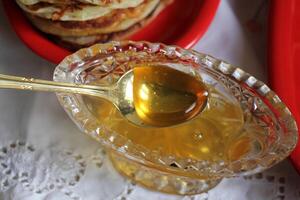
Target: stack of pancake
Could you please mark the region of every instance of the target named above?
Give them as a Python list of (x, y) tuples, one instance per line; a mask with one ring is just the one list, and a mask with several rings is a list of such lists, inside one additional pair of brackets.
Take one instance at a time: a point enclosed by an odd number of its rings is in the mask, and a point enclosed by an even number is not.
[(124, 39), (137, 30), (152, 18), (168, 4), (172, 0), (16, 0), (17, 4), (22, 8), (26, 15), (35, 26), (40, 30), (50, 35), (50, 37), (67, 47), (71, 49), (77, 49), (83, 47), (88, 46), (97, 42), (105, 42), (109, 40), (117, 40)]

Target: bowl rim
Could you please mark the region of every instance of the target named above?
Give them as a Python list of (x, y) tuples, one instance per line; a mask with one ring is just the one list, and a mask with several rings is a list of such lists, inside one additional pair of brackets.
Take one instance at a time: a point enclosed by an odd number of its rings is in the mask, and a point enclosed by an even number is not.
[[(226, 78), (237, 83), (241, 86), (245, 87), (248, 91), (255, 92), (267, 107), (273, 107), (272, 113), (276, 115), (276, 119), (284, 129), (285, 139), (288, 144), (286, 145), (281, 140), (273, 145), (272, 151), (266, 153), (258, 159), (243, 159), (231, 162), (229, 164), (222, 161), (218, 162), (211, 162), (203, 160), (182, 159), (178, 159), (171, 155), (174, 161), (181, 164), (183, 160), (190, 164), (184, 166), (185, 171), (190, 170), (195, 174), (195, 170), (199, 176), (209, 176), (213, 178), (231, 177), (236, 175), (235, 167), (240, 167), (241, 171), (237, 174), (245, 175), (255, 173), (261, 171), (270, 167), (287, 157), (295, 147), (297, 143), (298, 135), (297, 125), (294, 118), (289, 110), (276, 94), (265, 84), (241, 69), (221, 60), (215, 58), (209, 55), (200, 53), (193, 50), (187, 50), (177, 46), (167, 45), (160, 43), (151, 43), (143, 41), (140, 42), (126, 41), (117, 42), (113, 41), (105, 44), (96, 44), (91, 47), (80, 50), (64, 59), (55, 69), (53, 77), (54, 81), (74, 81), (69, 75), (69, 66), (74, 67), (76, 63), (82, 66), (83, 62), (82, 59), (90, 56), (94, 56), (99, 52), (106, 52), (107, 50), (118, 51), (124, 46), (129, 45), (129, 50), (135, 51), (142, 46), (143, 51), (154, 53), (158, 51), (163, 53), (170, 58), (184, 56), (184, 59), (191, 61), (200, 65), (205, 65), (208, 69), (221, 74), (220, 80)], [(138, 146), (134, 153), (127, 151), (128, 147), (134, 145), (127, 141), (119, 147), (115, 147), (108, 141), (104, 141), (99, 135), (107, 134), (116, 136), (117, 133), (109, 133), (102, 127), (95, 127), (93, 131), (85, 132), (94, 138), (104, 145), (123, 155), (129, 159), (142, 164), (152, 165), (163, 167), (164, 170), (180, 172), (177, 168), (171, 167), (168, 160), (157, 158), (156, 154), (142, 147)], [(80, 106), (73, 104), (75, 96), (70, 94), (57, 93), (59, 101), (71, 118), (83, 132), (85, 125), (89, 123), (86, 119), (87, 117), (83, 116), (74, 112), (74, 108), (80, 112)], [(154, 159), (150, 162), (144, 152), (149, 152)], [(257, 164), (253, 167), (254, 160)]]
[[(38, 55), (51, 62), (57, 64), (61, 62), (65, 57), (74, 53), (56, 44), (48, 39), (41, 33), (33, 27), (13, 0), (2, 0), (3, 4), (4, 10), (12, 27), (18, 36), (28, 48), (29, 48)], [(208, 28), (214, 17), (220, 3), (220, 0), (203, 0), (202, 5), (199, 10), (199, 15), (195, 19), (193, 24), (174, 44), (178, 45), (185, 48), (190, 48), (194, 46), (200, 39), (204, 34)], [(138, 33), (138, 32), (132, 35), (138, 34)]]

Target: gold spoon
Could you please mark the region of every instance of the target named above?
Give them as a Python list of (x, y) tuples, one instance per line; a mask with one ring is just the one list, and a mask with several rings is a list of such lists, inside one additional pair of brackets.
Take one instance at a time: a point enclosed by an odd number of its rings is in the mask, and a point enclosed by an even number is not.
[(42, 80), (0, 74), (0, 88), (28, 90), (54, 92), (72, 93), (77, 94), (94, 96), (105, 99), (111, 102), (117, 107), (121, 114), (133, 124), (144, 127), (162, 127), (171, 126), (182, 123), (194, 117), (200, 113), (206, 105), (208, 93), (203, 83), (193, 76), (166, 66), (141, 66), (130, 70), (121, 77), (116, 84), (110, 86), (90, 85), (67, 83)]

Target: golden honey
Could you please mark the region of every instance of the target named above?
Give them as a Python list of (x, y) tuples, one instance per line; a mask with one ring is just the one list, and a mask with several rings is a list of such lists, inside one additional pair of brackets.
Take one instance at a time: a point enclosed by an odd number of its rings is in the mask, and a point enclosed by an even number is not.
[(160, 127), (163, 126), (169, 126), (186, 121), (196, 116), (203, 108), (206, 105), (208, 92), (202, 82), (195, 77), (166, 66), (142, 66), (134, 68), (133, 87), (133, 96), (135, 109), (139, 117), (147, 124)]
[[(83, 96), (83, 100), (90, 111), (105, 127), (127, 138), (133, 143), (144, 147), (150, 150), (158, 152), (162, 155), (168, 155), (175, 156), (186, 159), (188, 158), (200, 160), (218, 161), (223, 160), (235, 160), (246, 154), (250, 151), (250, 146), (251, 140), (247, 140), (245, 133), (242, 129), (244, 122), (243, 113), (240, 104), (224, 95), (212, 86), (208, 86), (204, 87), (200, 80), (188, 75), (183, 78), (174, 76), (171, 80), (163, 79), (163, 73), (169, 73), (169, 71), (163, 67), (144, 67), (138, 67), (134, 74), (134, 83), (133, 81), (135, 103), (136, 109), (139, 110), (141, 118), (153, 124), (160, 122), (164, 124), (169, 122), (168, 117), (178, 121), (186, 119), (186, 122), (178, 125), (169, 127), (145, 128), (136, 126), (128, 122), (111, 103), (101, 99), (89, 96)], [(165, 95), (169, 91), (169, 95), (159, 102), (160, 93)], [(158, 84), (164, 88), (153, 89), (153, 84)], [(103, 84), (102, 79), (92, 84)], [(171, 97), (173, 104), (168, 106)], [(158, 118), (160, 119), (155, 122), (150, 120)], [(204, 110), (201, 109), (204, 104), (205, 106)], [(155, 105), (155, 101), (160, 103)]]

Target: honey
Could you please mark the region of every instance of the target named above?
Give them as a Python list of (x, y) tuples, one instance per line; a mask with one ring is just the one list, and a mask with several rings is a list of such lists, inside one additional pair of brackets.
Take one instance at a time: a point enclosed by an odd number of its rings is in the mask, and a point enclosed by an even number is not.
[[(170, 68), (166, 69), (164, 66), (153, 67), (145, 66), (146, 68), (138, 66), (134, 72), (134, 94), (136, 109), (140, 111), (140, 116), (149, 123), (156, 124), (160, 121), (164, 124), (170, 122), (166, 119), (170, 118), (175, 121), (182, 120), (182, 116), (188, 121), (175, 126), (168, 127), (146, 128), (136, 126), (128, 122), (110, 102), (95, 97), (87, 96), (82, 96), (83, 100), (89, 110), (102, 125), (126, 138), (136, 145), (143, 146), (149, 150), (158, 152), (162, 155), (171, 155), (186, 159), (188, 158), (200, 160), (218, 161), (223, 160), (235, 160), (242, 156), (246, 155), (250, 150), (251, 140), (245, 138), (245, 132), (242, 128), (244, 124), (243, 112), (239, 103), (229, 98), (220, 91), (210, 85), (204, 86), (201, 80), (187, 75), (179, 79), (174, 72), (173, 79), (164, 79), (164, 73), (173, 73)], [(159, 101), (158, 99), (161, 93), (165, 94), (169, 92), (159, 104), (154, 104)], [(103, 80), (99, 80), (92, 83), (95, 84), (103, 84)], [(164, 102), (170, 102), (171, 98), (175, 105), (169, 105)], [(167, 87), (162, 88), (156, 85), (162, 85)], [(155, 122), (150, 119), (160, 119)], [(153, 86), (153, 83), (158, 84)]]
[(194, 117), (203, 109), (206, 104), (208, 93), (203, 83), (195, 77), (166, 66), (139, 66), (133, 69), (134, 74), (133, 79), (133, 96), (135, 109), (139, 117), (147, 124), (154, 126), (169, 126), (181, 123)]

